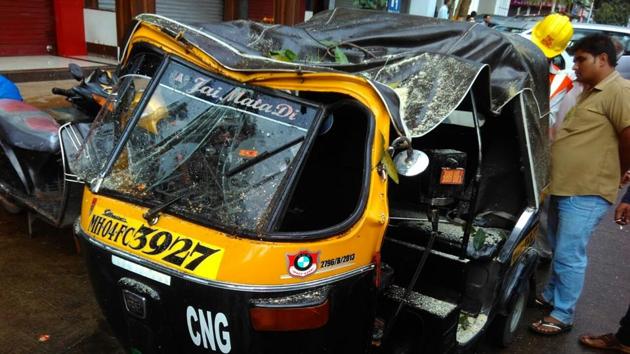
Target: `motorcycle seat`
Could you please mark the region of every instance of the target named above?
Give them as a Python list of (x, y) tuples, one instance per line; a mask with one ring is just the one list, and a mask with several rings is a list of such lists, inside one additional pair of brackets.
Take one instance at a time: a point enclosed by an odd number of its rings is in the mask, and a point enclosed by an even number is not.
[(59, 125), (50, 115), (36, 108), (21, 101), (10, 99), (0, 99), (0, 134), (5, 141), (12, 146), (28, 150), (53, 153), (58, 152), (60, 148), (58, 133)]

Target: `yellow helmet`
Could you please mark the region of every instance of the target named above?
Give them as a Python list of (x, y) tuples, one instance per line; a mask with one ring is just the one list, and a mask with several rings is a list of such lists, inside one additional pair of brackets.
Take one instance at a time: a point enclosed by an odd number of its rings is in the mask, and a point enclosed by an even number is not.
[(536, 24), (533, 28), (532, 33), (531, 40), (542, 50), (546, 57), (552, 58), (560, 54), (568, 45), (573, 35), (573, 29), (569, 17), (559, 14), (552, 14), (547, 16)]

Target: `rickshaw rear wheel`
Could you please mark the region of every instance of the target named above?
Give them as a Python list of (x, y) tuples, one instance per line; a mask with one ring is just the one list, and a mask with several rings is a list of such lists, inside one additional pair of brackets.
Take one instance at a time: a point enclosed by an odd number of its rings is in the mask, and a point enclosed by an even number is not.
[(500, 314), (495, 318), (493, 326), (494, 336), (498, 345), (502, 347), (508, 347), (513, 341), (517, 330), (525, 312), (529, 300), (530, 286), (529, 281), (525, 281), (522, 289), (516, 296), (509, 309), (508, 313), (504, 315)]

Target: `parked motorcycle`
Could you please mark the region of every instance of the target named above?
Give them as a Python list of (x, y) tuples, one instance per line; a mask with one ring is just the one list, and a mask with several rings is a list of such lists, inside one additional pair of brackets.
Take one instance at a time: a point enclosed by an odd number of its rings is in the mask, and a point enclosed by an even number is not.
[(82, 186), (76, 183), (76, 179), (65, 163), (68, 154), (78, 149), (93, 120), (111, 92), (117, 80), (111, 73), (97, 68), (86, 77), (78, 65), (70, 64), (69, 69), (72, 75), (79, 83), (71, 89), (53, 88), (52, 93), (64, 96), (72, 103), (74, 111), (70, 121), (57, 120), (50, 114), (19, 100), (7, 99), (0, 99), (0, 167), (3, 173), (0, 177), (0, 205), (10, 213), (18, 213), (26, 209), (28, 217), (29, 234), (32, 234), (32, 226), (35, 219), (40, 219), (56, 227), (62, 227), (70, 225), (79, 213)]

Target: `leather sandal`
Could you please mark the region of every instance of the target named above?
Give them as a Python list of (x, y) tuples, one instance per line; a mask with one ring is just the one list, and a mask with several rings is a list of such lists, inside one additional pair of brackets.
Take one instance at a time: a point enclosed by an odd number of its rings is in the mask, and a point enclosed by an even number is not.
[(554, 307), (554, 305), (547, 301), (546, 301), (542, 295), (543, 294), (540, 294), (535, 297), (534, 302), (535, 306), (542, 309), (547, 310), (552, 310)]
[(538, 334), (547, 336), (551, 336), (556, 335), (570, 331), (574, 326), (571, 324), (557, 323), (546, 321), (543, 317), (543, 319), (533, 323), (529, 326), (530, 330)]
[(594, 335), (586, 334), (580, 336), (579, 339), (580, 343), (584, 345), (592, 348), (608, 350), (614, 350), (623, 353), (630, 353), (630, 346), (627, 346), (620, 343), (614, 334), (608, 333), (609, 334), (597, 335), (599, 336)]

